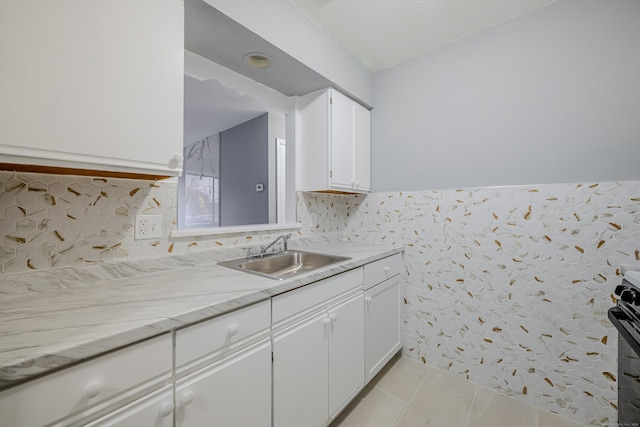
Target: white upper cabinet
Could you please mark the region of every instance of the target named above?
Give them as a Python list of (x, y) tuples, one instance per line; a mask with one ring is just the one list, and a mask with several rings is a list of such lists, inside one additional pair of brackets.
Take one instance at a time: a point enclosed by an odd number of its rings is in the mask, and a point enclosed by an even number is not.
[(184, 4), (182, 0), (28, 0), (0, 2), (0, 53), (4, 64), (0, 73), (0, 163), (167, 176), (178, 175), (181, 170), (183, 107), (184, 45)]
[(366, 193), (370, 191), (370, 113), (366, 108), (339, 92), (330, 88), (300, 97), (298, 101), (298, 119), (297, 123), (298, 133), (298, 191), (332, 191), (354, 193)]

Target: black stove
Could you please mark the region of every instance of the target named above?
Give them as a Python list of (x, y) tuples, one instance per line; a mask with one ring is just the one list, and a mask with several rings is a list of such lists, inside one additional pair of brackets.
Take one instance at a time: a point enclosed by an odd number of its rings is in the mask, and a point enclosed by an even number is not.
[(618, 331), (618, 375), (617, 379), (618, 389), (618, 426), (623, 427), (640, 427), (640, 271), (629, 271), (624, 274), (623, 282), (615, 288), (615, 294), (618, 298), (616, 306), (608, 309), (608, 316), (611, 321)]

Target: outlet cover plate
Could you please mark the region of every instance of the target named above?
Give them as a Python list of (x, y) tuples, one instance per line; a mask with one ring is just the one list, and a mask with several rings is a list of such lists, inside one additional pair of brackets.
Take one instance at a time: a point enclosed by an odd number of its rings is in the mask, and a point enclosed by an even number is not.
[(162, 234), (162, 215), (135, 215), (134, 234), (134, 239), (139, 240), (161, 238)]

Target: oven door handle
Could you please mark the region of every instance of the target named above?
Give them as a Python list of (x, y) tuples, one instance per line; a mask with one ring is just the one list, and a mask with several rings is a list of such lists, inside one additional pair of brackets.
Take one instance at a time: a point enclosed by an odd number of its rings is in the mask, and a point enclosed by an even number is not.
[(609, 309), (608, 312), (608, 318), (616, 328), (622, 337), (632, 348), (636, 354), (640, 357), (640, 344), (628, 331), (622, 323), (623, 321), (628, 323), (633, 321), (617, 306)]

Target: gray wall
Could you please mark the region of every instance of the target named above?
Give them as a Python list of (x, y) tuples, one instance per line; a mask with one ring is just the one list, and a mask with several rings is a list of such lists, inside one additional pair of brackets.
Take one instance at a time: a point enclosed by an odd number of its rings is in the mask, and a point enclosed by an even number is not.
[(547, 6), (376, 74), (374, 78), (374, 109), (372, 113), (372, 182), (374, 191), (439, 189), (502, 185), (640, 179), (640, 2), (636, 0), (560, 0)]
[[(221, 226), (256, 224), (267, 224), (269, 219), (268, 156), (268, 114), (266, 113), (256, 118), (222, 132), (220, 144), (221, 149), (220, 184)], [(264, 184), (264, 192), (256, 192), (255, 187), (259, 183)]]

